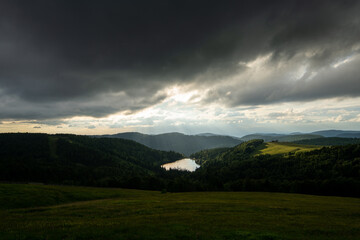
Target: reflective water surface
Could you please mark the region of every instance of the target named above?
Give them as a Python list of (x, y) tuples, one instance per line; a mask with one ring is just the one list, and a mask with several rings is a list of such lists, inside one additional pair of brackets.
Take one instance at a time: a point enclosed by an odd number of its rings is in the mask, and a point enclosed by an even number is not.
[(174, 162), (165, 164), (161, 166), (167, 170), (172, 169), (176, 169), (185, 170), (193, 172), (194, 171), (201, 166), (197, 164), (195, 164), (197, 163), (193, 160), (189, 158), (185, 158)]

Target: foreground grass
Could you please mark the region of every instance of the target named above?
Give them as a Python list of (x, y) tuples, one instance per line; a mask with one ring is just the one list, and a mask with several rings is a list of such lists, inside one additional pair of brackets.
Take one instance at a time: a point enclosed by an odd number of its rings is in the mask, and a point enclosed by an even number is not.
[(101, 188), (82, 187), (62, 186), (27, 184), (0, 184), (0, 209), (25, 208), (34, 207), (55, 205), (73, 202), (100, 199), (106, 199), (126, 196), (132, 194), (138, 194), (139, 192), (135, 190), (124, 190)]
[[(49, 193), (68, 193), (67, 204), (52, 204), (44, 202), (23, 208), (12, 205), (8, 205), (0, 210), (0, 239), (141, 239), (260, 239), (264, 240), (277, 239), (359, 239), (360, 233), (360, 199), (350, 198), (313, 196), (296, 194), (233, 192), (170, 193), (162, 194), (158, 192), (134, 190), (49, 186), (13, 185), (0, 185), (1, 192), (0, 202), (4, 204), (12, 193), (16, 192), (22, 198), (17, 202), (28, 201), (36, 203), (36, 199), (41, 199), (40, 194), (31, 195), (31, 191), (43, 192), (43, 198)], [(111, 197), (106, 199), (83, 201), (76, 197), (79, 192), (84, 197), (98, 198)]]
[(293, 153), (300, 152), (309, 151), (322, 148), (320, 146), (304, 145), (291, 143), (285, 142), (267, 142), (269, 143), (264, 143), (263, 147), (258, 151), (254, 154), (256, 155), (261, 154), (268, 154), (272, 155), (283, 154)]

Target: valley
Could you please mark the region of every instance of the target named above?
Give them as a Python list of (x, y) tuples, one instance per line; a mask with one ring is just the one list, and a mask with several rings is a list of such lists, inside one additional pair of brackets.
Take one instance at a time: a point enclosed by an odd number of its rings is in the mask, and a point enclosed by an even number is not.
[[(0, 239), (18, 240), (41, 239), (69, 240), (92, 239), (206, 239), (223, 240), (228, 239), (269, 240), (313, 239), (317, 240), (340, 239), (356, 240), (360, 232), (359, 218), (360, 214), (360, 178), (360, 145), (330, 146), (308, 145), (285, 142), (265, 142), (261, 139), (250, 140), (234, 146), (202, 150), (190, 156), (195, 162), (178, 153), (155, 150), (131, 140), (60, 134), (53, 135), (45, 134), (12, 133), (0, 135), (0, 182), (0, 235)], [(168, 165), (176, 164), (180, 161), (190, 160), (193, 170), (163, 168)]]

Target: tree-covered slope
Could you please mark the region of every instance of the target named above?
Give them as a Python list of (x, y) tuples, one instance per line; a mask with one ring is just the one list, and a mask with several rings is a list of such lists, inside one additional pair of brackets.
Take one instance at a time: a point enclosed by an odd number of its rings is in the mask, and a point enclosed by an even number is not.
[(230, 149), (231, 148), (215, 148), (213, 149), (207, 149), (190, 155), (190, 158), (195, 159), (196, 162), (201, 165), (202, 164), (206, 161), (210, 159), (215, 159), (223, 153), (224, 153)]
[(309, 139), (320, 138), (324, 136), (313, 134), (291, 134), (287, 135), (283, 134), (250, 134), (240, 138), (241, 140), (246, 141), (257, 139), (262, 139), (266, 142), (274, 141), (285, 142), (292, 142), (307, 139)]
[(133, 141), (121, 139), (93, 138), (84, 136), (68, 135), (24, 134), (17, 134), (0, 134), (0, 180), (5, 181), (18, 181), (85, 185), (108, 186), (117, 186), (141, 188), (151, 188), (151, 181), (155, 181), (153, 173), (159, 170), (161, 164), (177, 160), (184, 157), (179, 153), (154, 150)]
[(335, 146), (353, 144), (360, 144), (360, 138), (349, 138), (331, 137), (327, 137), (323, 138), (309, 139), (292, 142), (298, 144), (310, 145), (329, 146)]
[(337, 130), (323, 130), (321, 131), (317, 131), (312, 133), (312, 134), (319, 135), (326, 137), (336, 137), (353, 138), (359, 138), (360, 136), (360, 131), (355, 131)]
[(284, 155), (255, 154), (261, 150), (264, 145), (263, 140), (252, 140), (223, 151), (212, 152), (212, 150), (200, 152), (192, 155), (202, 165), (194, 174), (195, 178), (203, 181), (210, 188), (219, 190), (268, 191), (295, 192), (303, 193), (354, 196), (360, 196), (360, 144), (342, 146), (324, 147), (320, 149), (311, 151), (300, 151), (294, 154), (291, 153)]
[(189, 156), (194, 159), (195, 159), (198, 164), (203, 164), (208, 161), (218, 161), (216, 160), (222, 161), (229, 158), (234, 158), (253, 155), (254, 154), (265, 146), (264, 141), (265, 140), (259, 139), (255, 139), (245, 142), (244, 142), (234, 147), (228, 148), (223, 148), (209, 149), (198, 152), (191, 155)]
[(104, 135), (104, 137), (117, 138), (121, 138), (126, 139), (133, 140), (140, 143), (145, 145), (151, 148), (166, 151), (173, 151), (185, 154), (187, 157), (193, 153), (206, 149), (227, 147), (231, 147), (239, 144), (243, 141), (232, 137), (226, 136), (220, 136), (216, 135), (212, 136), (190, 135), (186, 135), (179, 133), (170, 133), (155, 135), (151, 135), (143, 134), (135, 132), (130, 132), (128, 133), (122, 133), (111, 135)]

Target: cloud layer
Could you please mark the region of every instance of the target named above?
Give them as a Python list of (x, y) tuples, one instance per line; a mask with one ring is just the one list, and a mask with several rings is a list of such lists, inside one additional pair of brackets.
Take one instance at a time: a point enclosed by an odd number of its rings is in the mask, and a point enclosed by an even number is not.
[(337, 97), (360, 97), (360, 30), (360, 1), (225, 1), (99, 1), (9, 1), (5, 0), (0, 3), (0, 119), (34, 120), (53, 119), (76, 116), (103, 117), (117, 112), (132, 113), (160, 103), (172, 96), (167, 90), (177, 85), (184, 90), (200, 89), (198, 105), (213, 103), (231, 107), (268, 104), (292, 101), (307, 101)]

